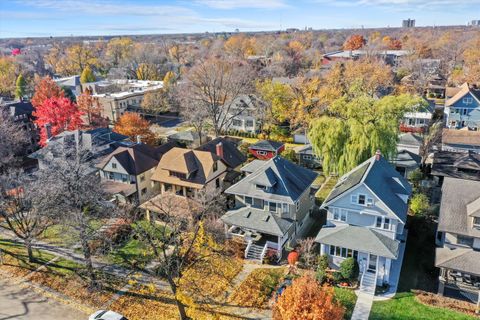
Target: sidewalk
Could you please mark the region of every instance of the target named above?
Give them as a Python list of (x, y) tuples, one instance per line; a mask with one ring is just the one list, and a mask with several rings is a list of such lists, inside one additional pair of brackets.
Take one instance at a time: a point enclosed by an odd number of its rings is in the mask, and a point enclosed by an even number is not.
[(359, 292), (358, 295), (357, 301), (352, 315), (351, 320), (368, 320), (372, 305), (374, 296), (372, 294), (368, 294), (363, 292)]

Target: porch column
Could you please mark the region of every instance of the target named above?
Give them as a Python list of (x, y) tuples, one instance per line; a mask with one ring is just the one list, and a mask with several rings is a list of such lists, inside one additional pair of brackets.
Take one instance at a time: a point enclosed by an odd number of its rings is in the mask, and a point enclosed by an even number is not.
[(149, 221), (150, 221), (150, 210), (147, 209), (146, 212), (146, 220)]
[(165, 193), (165, 187), (164, 183), (161, 183), (161, 194)]
[(326, 247), (326, 245), (322, 244), (320, 246), (320, 253), (321, 255), (325, 255)]
[(278, 241), (278, 250), (282, 250), (281, 247), (281, 237), (279, 236), (277, 237)]
[(182, 189), (184, 197), (188, 196), (187, 195), (186, 191), (186, 187), (183, 186)]

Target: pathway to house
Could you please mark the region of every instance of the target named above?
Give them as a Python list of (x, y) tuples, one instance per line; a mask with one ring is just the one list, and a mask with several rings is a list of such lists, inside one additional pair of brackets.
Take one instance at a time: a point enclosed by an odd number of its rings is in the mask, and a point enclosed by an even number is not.
[(359, 291), (357, 301), (352, 315), (351, 320), (368, 320), (371, 309), (373, 302), (374, 295), (368, 293), (360, 292)]

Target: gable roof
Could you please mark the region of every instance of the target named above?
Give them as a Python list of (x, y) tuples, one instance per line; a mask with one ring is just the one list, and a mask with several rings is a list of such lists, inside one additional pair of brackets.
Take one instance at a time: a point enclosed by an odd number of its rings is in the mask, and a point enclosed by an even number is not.
[(224, 223), (240, 227), (252, 229), (260, 232), (278, 236), (282, 236), (290, 229), (293, 224), (293, 220), (282, 218), (272, 212), (250, 207), (242, 207), (238, 209), (229, 211), (220, 218)]
[(399, 241), (392, 239), (373, 229), (358, 226), (348, 225), (343, 225), (339, 226), (324, 226), (314, 240), (319, 243), (342, 247), (369, 253), (388, 258), (395, 259), (398, 257), (399, 247)]
[[(297, 165), (279, 156), (276, 156), (268, 161), (260, 162), (256, 162), (254, 171), (243, 179), (226, 190), (226, 193), (243, 195), (247, 195), (258, 198), (275, 200), (287, 202), (291, 204), (295, 203), (299, 198), (311, 186), (318, 174), (303, 167)], [(261, 190), (256, 187), (257, 184), (270, 187), (270, 190)]]
[(415, 168), (420, 166), (421, 161), (421, 157), (418, 155), (414, 153), (407, 150), (400, 150), (399, 152), (398, 150), (396, 157), (392, 160), (392, 164), (399, 167), (411, 168)]
[(445, 102), (445, 106), (447, 107), (451, 106), (457, 102), (461, 99), (466, 95), (470, 93), (474, 99), (476, 99), (479, 104), (480, 102), (480, 91), (479, 89), (471, 88), (467, 82), (460, 86), (460, 90), (454, 95)]
[[(480, 182), (471, 180), (457, 179), (449, 177), (445, 177), (442, 187), (442, 192), (439, 217), (438, 228), (439, 231), (450, 232), (469, 236), (480, 237), (480, 230), (473, 228), (473, 215), (476, 215), (478, 211), (475, 209), (478, 204), (477, 200), (480, 199)], [(470, 213), (468, 210), (470, 207)]]
[(406, 220), (408, 205), (397, 195), (400, 194), (410, 196), (412, 189), (410, 185), (406, 179), (398, 173), (395, 169), (384, 157), (380, 156), (378, 160), (373, 156), (340, 178), (337, 184), (323, 203), (322, 207), (328, 206), (329, 203), (342, 195), (349, 190), (362, 183), (372, 191), (390, 210), (394, 214), (402, 221)]
[(274, 151), (274, 152), (281, 148), (284, 144), (285, 143), (269, 140), (259, 140), (259, 141), (253, 144), (249, 147), (249, 149), (260, 150), (270, 151)]
[(442, 143), (445, 144), (463, 145), (474, 146), (480, 146), (480, 131), (461, 130), (451, 129), (443, 129), (442, 136)]
[[(187, 186), (189, 187), (200, 188), (204, 186), (208, 177), (213, 170), (213, 166), (216, 161), (221, 160), (216, 154), (208, 151), (193, 150), (175, 147), (163, 155), (151, 179), (157, 181)], [(182, 173), (188, 177), (183, 179), (175, 176), (170, 176), (170, 171)]]
[(223, 156), (222, 160), (226, 163), (228, 167), (232, 168), (232, 169), (237, 167), (246, 161), (247, 157), (238, 149), (236, 145), (232, 140), (222, 137), (218, 137), (202, 145), (195, 149), (201, 151), (207, 151), (216, 154), (216, 148), (219, 143), (222, 143), (223, 149)]
[(118, 148), (113, 152), (104, 158), (97, 166), (98, 168), (103, 169), (108, 162), (114, 157), (128, 173), (132, 175), (138, 175), (155, 167), (156, 167), (159, 161), (166, 152), (177, 145), (171, 141), (158, 147), (154, 147), (144, 144), (137, 144), (129, 146), (123, 146)]
[(255, 171), (265, 164), (266, 161), (264, 160), (254, 159), (254, 160), (244, 166), (240, 169), (242, 172), (251, 173)]
[(441, 176), (464, 179), (476, 180), (480, 180), (480, 154), (469, 152), (465, 153), (445, 151), (442, 151), (434, 153), (431, 174), (437, 176)]
[(416, 134), (409, 132), (408, 133), (404, 133), (399, 135), (399, 138), (398, 145), (419, 146), (421, 146), (423, 143), (423, 138), (420, 136)]
[(188, 141), (193, 142), (199, 139), (199, 134), (196, 132), (192, 130), (187, 130), (189, 131), (182, 131), (172, 134), (168, 136), (168, 139), (180, 141)]
[(445, 247), (441, 248), (437, 248), (435, 258), (435, 267), (442, 267), (457, 270), (463, 272), (478, 275), (480, 276), (480, 263), (478, 263), (480, 260), (480, 251), (476, 251), (471, 248), (452, 248)]

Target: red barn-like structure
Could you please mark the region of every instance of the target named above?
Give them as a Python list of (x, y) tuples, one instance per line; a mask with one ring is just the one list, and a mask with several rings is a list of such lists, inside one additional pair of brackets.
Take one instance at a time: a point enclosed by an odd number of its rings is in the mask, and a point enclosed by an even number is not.
[(278, 155), (284, 151), (285, 147), (284, 143), (270, 140), (261, 140), (254, 144), (249, 147), (249, 152), (256, 158), (262, 160), (268, 160)]

